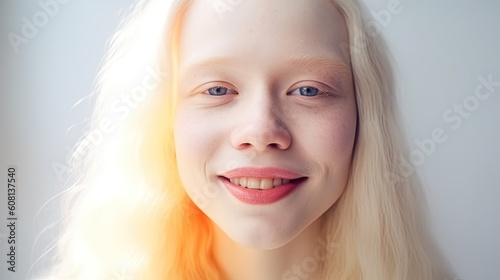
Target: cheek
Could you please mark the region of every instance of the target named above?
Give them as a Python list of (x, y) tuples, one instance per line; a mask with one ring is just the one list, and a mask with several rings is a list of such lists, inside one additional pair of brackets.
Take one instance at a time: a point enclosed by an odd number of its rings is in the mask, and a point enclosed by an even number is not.
[(202, 151), (201, 137), (200, 136), (205, 133), (203, 130), (204, 127), (198, 122), (194, 121), (195, 116), (183, 113), (182, 111), (179, 111), (175, 122), (174, 131), (174, 135), (176, 158), (181, 178), (183, 174), (185, 174), (189, 166), (197, 166), (196, 160), (197, 161), (201, 160), (202, 156), (199, 152)]
[(338, 110), (327, 114), (311, 131), (307, 140), (315, 144), (310, 146), (309, 154), (313, 160), (317, 162), (320, 172), (322, 181), (317, 185), (319, 192), (315, 193), (314, 201), (319, 205), (324, 206), (312, 211), (321, 214), (334, 204), (345, 189), (350, 171), (357, 124), (357, 114), (355, 109), (351, 110)]
[(355, 114), (345, 114), (347, 115), (340, 116), (339, 119), (332, 122), (332, 129), (330, 132), (329, 139), (331, 139), (333, 148), (336, 154), (343, 154), (351, 156), (355, 138), (357, 123), (357, 119)]
[(221, 134), (220, 130), (221, 124), (207, 116), (206, 114), (202, 115), (193, 110), (179, 108), (175, 121), (174, 131), (175, 151), (180, 174), (184, 173), (188, 170), (190, 174), (203, 175), (205, 174), (196, 174), (197, 171), (202, 171), (207, 162), (216, 149), (217, 146), (220, 142)]
[(355, 136), (357, 123), (357, 116), (355, 108), (356, 107), (350, 106), (343, 110), (337, 110), (320, 113), (314, 116), (316, 119), (322, 121), (311, 121), (309, 125), (305, 125), (308, 131), (301, 133), (309, 138), (306, 141), (315, 145), (309, 145), (318, 159), (323, 159), (327, 162), (332, 162), (332, 158), (337, 159), (333, 162), (340, 163), (336, 160), (344, 159), (350, 163)]

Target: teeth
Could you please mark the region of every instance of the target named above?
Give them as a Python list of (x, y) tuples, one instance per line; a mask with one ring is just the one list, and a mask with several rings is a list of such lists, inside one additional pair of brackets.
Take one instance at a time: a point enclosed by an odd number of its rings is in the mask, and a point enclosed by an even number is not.
[(240, 179), (242, 178), (233, 178), (235, 179), (231, 179), (231, 182), (234, 184), (239, 185), (240, 183)]
[(260, 189), (264, 190), (273, 188), (273, 179), (269, 179), (271, 178), (267, 179), (264, 179), (260, 180)]
[(247, 184), (248, 178), (240, 178), (240, 180), (239, 185), (242, 186), (243, 186), (247, 187)]
[(253, 189), (260, 189), (260, 181), (262, 180), (255, 178), (249, 178), (247, 184), (246, 188), (247, 187)]
[(280, 178), (274, 178), (273, 183), (274, 186), (279, 185), (283, 184), (282, 183), (282, 179)]
[(264, 190), (273, 188), (277, 186), (289, 183), (291, 180), (287, 179), (277, 178), (250, 178), (242, 177), (240, 178), (232, 178), (230, 179), (231, 183), (247, 188), (256, 189), (260, 189)]

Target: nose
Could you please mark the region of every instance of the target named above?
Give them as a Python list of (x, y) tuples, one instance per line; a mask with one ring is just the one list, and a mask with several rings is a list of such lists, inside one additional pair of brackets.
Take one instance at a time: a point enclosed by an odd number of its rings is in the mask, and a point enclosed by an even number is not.
[(286, 126), (283, 110), (269, 97), (267, 98), (254, 98), (254, 101), (246, 100), (243, 105), (245, 109), (239, 111), (235, 121), (237, 124), (231, 135), (231, 142), (234, 147), (240, 150), (252, 148), (260, 153), (268, 149), (275, 149), (284, 150), (289, 148), (291, 144), (291, 136), (290, 132)]

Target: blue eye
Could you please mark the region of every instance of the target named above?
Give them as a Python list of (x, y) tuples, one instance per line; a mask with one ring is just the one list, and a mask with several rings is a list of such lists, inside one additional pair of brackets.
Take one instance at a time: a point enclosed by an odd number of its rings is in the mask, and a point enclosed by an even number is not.
[(228, 93), (230, 90), (228, 88), (224, 87), (211, 87), (213, 88), (209, 88), (207, 91), (209, 95), (218, 96), (224, 95)]
[(315, 96), (319, 93), (319, 89), (318, 89), (314, 87), (301, 87), (298, 89), (300, 94), (303, 96)]

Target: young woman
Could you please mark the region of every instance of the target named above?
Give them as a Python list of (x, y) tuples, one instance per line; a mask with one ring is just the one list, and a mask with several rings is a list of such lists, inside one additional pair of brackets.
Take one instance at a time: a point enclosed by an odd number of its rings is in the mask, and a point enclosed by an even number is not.
[(89, 133), (74, 151), (76, 184), (68, 191), (66, 231), (58, 243), (60, 262), (53, 272), (54, 279), (211, 279), (234, 280), (319, 279), (416, 280), (447, 279), (449, 271), (427, 232), (419, 185), (413, 175), (406, 172), (399, 160), (405, 153), (399, 133), (390, 69), (379, 34), (368, 28), (360, 5), (354, 0), (275, 0), (229, 1), (203, 0), (181, 1), (150, 0), (140, 2), (127, 22), (115, 36), (99, 78), (97, 99)]

